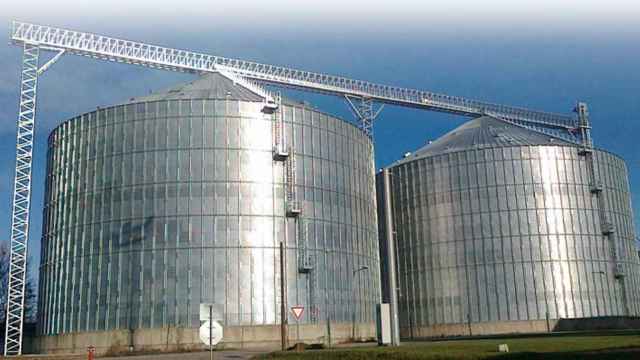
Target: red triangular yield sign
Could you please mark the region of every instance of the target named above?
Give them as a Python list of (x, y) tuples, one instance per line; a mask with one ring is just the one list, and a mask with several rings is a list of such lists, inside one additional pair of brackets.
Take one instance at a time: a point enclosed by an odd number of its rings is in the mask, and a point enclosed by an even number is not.
[(296, 320), (300, 320), (301, 317), (304, 311), (304, 307), (300, 306), (295, 306), (291, 308), (291, 310)]

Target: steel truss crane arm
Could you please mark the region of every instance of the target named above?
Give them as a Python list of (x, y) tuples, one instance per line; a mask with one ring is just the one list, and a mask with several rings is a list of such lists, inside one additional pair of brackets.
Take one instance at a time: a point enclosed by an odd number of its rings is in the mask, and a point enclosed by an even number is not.
[(111, 61), (142, 65), (149, 67), (185, 72), (201, 72), (226, 71), (252, 80), (340, 96), (348, 96), (402, 106), (474, 117), (486, 115), (490, 115), (516, 124), (571, 132), (578, 127), (576, 120), (573, 116), (543, 112), (495, 104), (418, 90), (378, 84), (365, 81), (271, 65), (175, 49), (64, 29), (21, 22), (12, 22), (11, 38), (14, 43), (30, 43), (66, 51), (68, 53)]

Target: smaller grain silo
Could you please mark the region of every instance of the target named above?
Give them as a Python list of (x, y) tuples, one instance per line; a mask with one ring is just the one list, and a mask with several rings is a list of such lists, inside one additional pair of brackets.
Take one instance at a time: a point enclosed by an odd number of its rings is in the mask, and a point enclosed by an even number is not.
[[(635, 317), (640, 314), (640, 263), (637, 255), (626, 165), (622, 159), (606, 151), (585, 149), (554, 137), (513, 125), (485, 116), (470, 121), (390, 166), (390, 194), (381, 194), (383, 176), (378, 175), (379, 198), (389, 195), (392, 201), (391, 214), (379, 205), (379, 225), (386, 216), (392, 217), (397, 250), (398, 290), (401, 332), (404, 337), (422, 337), (547, 331), (562, 328), (567, 322), (579, 319)], [(386, 229), (381, 229), (381, 248), (384, 248)]]

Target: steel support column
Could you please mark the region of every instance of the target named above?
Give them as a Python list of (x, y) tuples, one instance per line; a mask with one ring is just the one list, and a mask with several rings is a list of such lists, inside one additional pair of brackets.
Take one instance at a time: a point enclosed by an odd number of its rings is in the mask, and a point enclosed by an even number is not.
[(381, 111), (385, 105), (381, 105), (376, 111), (374, 108), (374, 103), (372, 98), (366, 97), (362, 97), (356, 98), (349, 96), (344, 96), (356, 116), (359, 120), (359, 126), (362, 131), (370, 137), (373, 138), (373, 122), (377, 117)]
[(398, 269), (396, 264), (397, 254), (395, 240), (395, 235), (392, 211), (391, 186), (391, 174), (389, 169), (383, 169), (383, 188), (384, 214), (386, 245), (386, 252), (388, 255), (386, 260), (388, 273), (387, 284), (389, 291), (389, 301), (391, 313), (391, 346), (400, 346), (399, 316), (398, 315), (398, 298), (397, 271)]
[(5, 347), (4, 352), (6, 356), (22, 354), (22, 345), (25, 291), (27, 267), (27, 246), (29, 230), (30, 197), (32, 170), (32, 160), (34, 137), (34, 125), (36, 109), (36, 93), (38, 74), (39, 46), (25, 43), (23, 49), (23, 54), (20, 97), (17, 136), (15, 173), (11, 233), (11, 246), (6, 322)]

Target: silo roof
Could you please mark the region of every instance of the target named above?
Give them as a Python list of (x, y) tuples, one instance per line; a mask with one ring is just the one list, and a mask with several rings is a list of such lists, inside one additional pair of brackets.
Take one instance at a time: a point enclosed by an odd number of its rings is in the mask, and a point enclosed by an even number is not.
[(263, 97), (245, 87), (218, 73), (215, 72), (206, 74), (190, 82), (177, 85), (171, 88), (153, 93), (149, 95), (130, 99), (129, 103), (151, 101), (189, 99), (231, 99), (245, 101), (260, 102), (264, 101)]
[(393, 164), (395, 165), (421, 158), (447, 153), (465, 150), (500, 147), (536, 145), (550, 145), (548, 144), (573, 146), (575, 145), (556, 137), (538, 132), (522, 127), (508, 123), (490, 116), (484, 116), (469, 121), (416, 151)]

